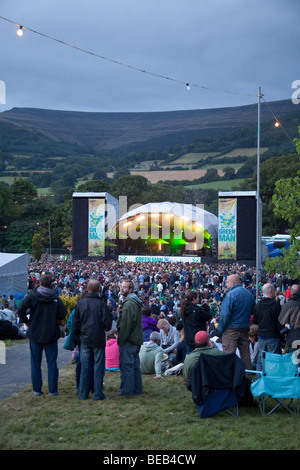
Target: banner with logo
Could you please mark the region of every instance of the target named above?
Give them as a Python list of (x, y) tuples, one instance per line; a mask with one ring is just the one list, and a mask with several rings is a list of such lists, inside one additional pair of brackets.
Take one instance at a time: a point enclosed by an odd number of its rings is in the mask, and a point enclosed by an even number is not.
[(218, 238), (218, 259), (236, 259), (236, 243), (237, 239), (236, 234), (237, 203), (237, 198), (231, 198), (225, 199), (219, 198), (219, 215)]
[(88, 256), (105, 256), (105, 199), (99, 198), (93, 199), (89, 197), (89, 206), (88, 215), (89, 219), (88, 230)]
[(153, 256), (127, 255), (119, 255), (118, 257), (118, 261), (121, 262), (135, 262), (140, 263), (138, 262), (163, 263), (169, 263), (167, 262), (174, 263), (201, 263), (201, 257), (197, 257), (163, 256)]

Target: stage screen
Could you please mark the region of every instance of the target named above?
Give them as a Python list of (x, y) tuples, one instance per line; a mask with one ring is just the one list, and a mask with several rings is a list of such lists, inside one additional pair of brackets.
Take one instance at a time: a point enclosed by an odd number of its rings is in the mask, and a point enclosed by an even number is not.
[(96, 256), (96, 257), (105, 255), (105, 199), (95, 198), (89, 198), (88, 203), (88, 217), (89, 221), (88, 226), (88, 256)]

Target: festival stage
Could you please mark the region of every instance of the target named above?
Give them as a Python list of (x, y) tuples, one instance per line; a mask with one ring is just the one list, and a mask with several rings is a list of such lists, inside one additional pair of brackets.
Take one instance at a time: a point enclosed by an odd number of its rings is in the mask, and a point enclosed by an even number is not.
[(255, 263), (256, 253), (256, 210), (257, 204), (255, 192), (219, 192), (219, 199), (218, 203), (219, 217), (204, 209), (203, 205), (182, 204), (169, 201), (149, 203), (142, 205), (135, 204), (133, 209), (124, 210), (122, 196), (117, 200), (108, 193), (73, 193), (73, 259), (117, 259), (121, 262), (150, 262), (157, 263), (161, 262), (200, 263), (222, 261), (241, 261)]

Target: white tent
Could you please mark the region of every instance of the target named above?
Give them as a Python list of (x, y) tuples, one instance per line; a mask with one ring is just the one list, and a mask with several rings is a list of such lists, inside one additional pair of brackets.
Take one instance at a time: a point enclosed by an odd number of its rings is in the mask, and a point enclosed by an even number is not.
[(207, 211), (200, 205), (185, 204), (169, 202), (165, 201), (166, 202), (160, 202), (150, 203), (140, 206), (139, 206), (123, 215), (119, 220), (118, 223), (131, 218), (139, 214), (146, 213), (150, 214), (153, 213), (169, 213), (178, 216), (184, 217), (188, 219), (201, 224), (208, 232), (214, 239), (217, 239), (218, 229), (218, 218), (213, 214)]
[(22, 293), (27, 293), (27, 286), (29, 257), (28, 253), (0, 253), (0, 297), (4, 294), (6, 295)]

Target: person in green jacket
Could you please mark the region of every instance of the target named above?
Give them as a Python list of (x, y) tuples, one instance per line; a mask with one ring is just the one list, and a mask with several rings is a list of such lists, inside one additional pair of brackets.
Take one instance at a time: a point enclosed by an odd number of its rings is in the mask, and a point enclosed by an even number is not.
[(120, 378), (121, 376), (120, 392), (117, 394), (130, 396), (136, 394), (142, 394), (142, 377), (140, 367), (139, 351), (143, 341), (142, 312), (143, 303), (133, 291), (134, 286), (131, 280), (123, 280), (120, 291), (123, 299), (119, 312), (119, 316), (117, 322), (119, 352)]
[(195, 349), (191, 353), (187, 354), (184, 363), (182, 372), (183, 378), (187, 383), (189, 379), (193, 365), (197, 363), (201, 354), (221, 355), (225, 355), (226, 353), (214, 346), (209, 337), (208, 332), (201, 330), (196, 333), (195, 338)]

